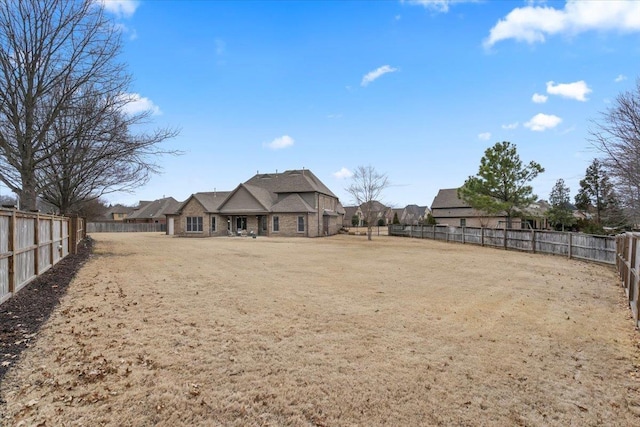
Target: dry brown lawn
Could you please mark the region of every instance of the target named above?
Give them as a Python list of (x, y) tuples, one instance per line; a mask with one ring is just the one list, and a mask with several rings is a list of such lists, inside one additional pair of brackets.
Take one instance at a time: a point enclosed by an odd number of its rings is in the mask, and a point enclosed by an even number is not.
[(315, 239), (245, 238), (188, 239), (146, 234), (95, 234), (96, 252), (69, 287), (68, 295), (0, 387), (1, 397), (6, 400), (0, 421), (6, 425), (87, 426), (210, 426), (283, 425), (307, 426), (528, 425), (586, 426), (593, 425), (640, 425), (640, 342), (614, 272), (610, 267), (553, 257), (415, 239), (375, 237), (372, 243), (357, 235)]

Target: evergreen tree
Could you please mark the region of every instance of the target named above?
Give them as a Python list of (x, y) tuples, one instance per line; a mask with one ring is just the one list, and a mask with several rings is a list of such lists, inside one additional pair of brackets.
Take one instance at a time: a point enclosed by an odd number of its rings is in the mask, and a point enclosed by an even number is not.
[(515, 146), (509, 142), (501, 142), (486, 150), (481, 162), (477, 176), (469, 177), (458, 191), (458, 197), (475, 209), (492, 215), (503, 214), (507, 217), (507, 228), (511, 228), (511, 221), (520, 211), (536, 200), (537, 196), (532, 193), (533, 189), (529, 184), (538, 174), (544, 172), (544, 168), (532, 160), (526, 167), (520, 159)]
[(557, 228), (561, 228), (563, 232), (566, 226), (574, 225), (576, 221), (573, 215), (570, 203), (570, 189), (565, 184), (564, 179), (558, 179), (551, 192), (549, 198), (549, 202), (551, 207), (546, 214), (550, 224)]
[(595, 214), (595, 221), (597, 225), (618, 227), (625, 224), (626, 220), (619, 199), (614, 190), (610, 180), (602, 162), (598, 159), (594, 159), (587, 169), (585, 174), (585, 178), (580, 181), (580, 189), (575, 198), (576, 207), (586, 212), (592, 209)]

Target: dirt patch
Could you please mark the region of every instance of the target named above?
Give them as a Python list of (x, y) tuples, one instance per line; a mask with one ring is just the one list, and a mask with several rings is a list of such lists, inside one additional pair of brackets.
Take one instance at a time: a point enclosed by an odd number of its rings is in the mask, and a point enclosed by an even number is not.
[(359, 236), (337, 236), (322, 239), (240, 238), (180, 239), (156, 234), (96, 234), (95, 256), (79, 272), (56, 311), (0, 387), (3, 424), (48, 425), (318, 425), (637, 425), (640, 420), (640, 343), (614, 271), (609, 267), (560, 258), (415, 239), (376, 237), (371, 243)]
[(22, 351), (31, 345), (40, 327), (49, 317), (65, 293), (70, 282), (91, 253), (92, 239), (86, 239), (79, 244), (77, 254), (70, 254), (39, 277), (35, 279), (0, 306), (0, 384), (9, 368), (16, 363)]

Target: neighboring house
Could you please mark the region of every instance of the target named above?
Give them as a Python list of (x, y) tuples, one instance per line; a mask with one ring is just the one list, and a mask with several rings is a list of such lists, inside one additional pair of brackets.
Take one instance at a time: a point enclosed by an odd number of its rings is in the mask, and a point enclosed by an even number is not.
[(129, 207), (119, 204), (118, 204), (108, 207), (105, 213), (100, 220), (111, 221), (123, 221), (129, 215), (134, 212), (135, 209), (133, 207)]
[(262, 236), (288, 236), (313, 237), (337, 234), (342, 225), (345, 212), (337, 197), (310, 171), (303, 169), (270, 174), (257, 174), (247, 181), (238, 185), (232, 192), (219, 192), (195, 193), (171, 212), (167, 213), (168, 221), (167, 234), (171, 235), (200, 237), (255, 234)]
[(423, 224), (427, 216), (430, 211), (427, 206), (420, 206), (413, 204), (406, 206), (402, 211), (402, 212), (399, 216), (400, 223), (407, 225), (416, 225)]
[(356, 226), (360, 226), (363, 222), (361, 209), (357, 206), (348, 206), (344, 207), (345, 211), (343, 222), (343, 226), (348, 227), (353, 227), (353, 218), (357, 216), (357, 222)]
[(359, 220), (357, 226), (361, 227), (366, 225), (366, 219), (367, 203), (371, 203), (370, 211), (374, 220), (372, 225), (374, 226), (378, 225), (378, 221), (382, 219), (385, 225), (390, 224), (393, 218), (393, 209), (392, 209), (377, 201), (372, 201), (363, 203), (359, 206), (349, 206), (344, 208), (346, 212), (343, 225), (349, 227), (353, 226), (352, 219), (356, 215)]
[(138, 207), (124, 219), (124, 222), (131, 223), (154, 223), (165, 224), (166, 222), (165, 212), (174, 212), (180, 204), (179, 202), (172, 197), (167, 197), (153, 201), (141, 201)]
[[(438, 225), (496, 228), (505, 228), (507, 224), (507, 218), (505, 214), (502, 215), (498, 214), (491, 215), (473, 208), (457, 197), (458, 188), (452, 189), (441, 189), (435, 197), (431, 207), (431, 213)], [(511, 228), (515, 229), (528, 228), (547, 229), (547, 223), (543, 213), (545, 209), (541, 202), (537, 202), (530, 205), (525, 211), (528, 213), (521, 218), (511, 217)]]

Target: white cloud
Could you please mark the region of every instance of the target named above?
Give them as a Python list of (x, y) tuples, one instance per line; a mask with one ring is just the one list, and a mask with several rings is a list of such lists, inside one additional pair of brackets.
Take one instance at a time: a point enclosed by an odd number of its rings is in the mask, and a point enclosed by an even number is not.
[(123, 17), (130, 18), (135, 12), (139, 5), (139, 0), (98, 0), (98, 1), (106, 11), (111, 13), (119, 17)]
[(343, 115), (341, 114), (331, 114), (327, 115), (327, 118), (330, 119), (339, 119), (343, 117)]
[(568, 0), (562, 10), (546, 6), (528, 6), (514, 9), (491, 29), (489, 35), (484, 42), (485, 47), (489, 48), (500, 41), (510, 39), (531, 44), (545, 41), (546, 37), (561, 34), (573, 35), (592, 30), (601, 31), (634, 32), (640, 31), (640, 1), (606, 1), (596, 0), (590, 1)]
[(438, 12), (445, 13), (449, 11), (449, 6), (456, 3), (474, 2), (478, 0), (400, 0), (406, 3), (414, 5), (419, 5), (431, 10)]
[(489, 132), (484, 132), (477, 135), (480, 140), (486, 141), (490, 139), (491, 137), (491, 133)]
[(294, 143), (294, 139), (287, 135), (283, 135), (283, 136), (276, 138), (272, 141), (269, 143), (264, 143), (263, 146), (273, 150), (283, 149), (292, 146)]
[(519, 127), (519, 122), (515, 122), (513, 123), (512, 123), (500, 126), (503, 128), (501, 129), (509, 130), (513, 130)]
[(138, 36), (136, 30), (132, 29), (121, 23), (116, 23), (114, 26), (116, 30), (120, 31), (123, 35), (127, 35), (129, 40), (136, 40)]
[(562, 122), (562, 119), (558, 116), (539, 113), (530, 120), (523, 125), (533, 131), (544, 131), (555, 127)]
[(366, 86), (380, 77), (385, 74), (395, 72), (399, 70), (388, 65), (384, 65), (364, 75), (361, 82), (361, 86)]
[(344, 167), (343, 166), (340, 170), (334, 173), (333, 174), (334, 177), (339, 179), (343, 179), (350, 178), (353, 176), (353, 173), (348, 169)]
[(585, 81), (581, 80), (576, 82), (563, 84), (556, 84), (552, 81), (547, 82), (547, 93), (573, 99), (584, 102), (587, 101), (586, 95), (592, 92), (592, 91), (587, 85)]
[(627, 78), (625, 75), (619, 74), (621, 75), (619, 75), (615, 78), (614, 82), (621, 82), (628, 79)]
[(161, 115), (162, 113), (159, 107), (155, 104), (149, 98), (143, 97), (137, 93), (130, 93), (128, 94), (122, 95), (122, 99), (126, 100), (122, 110), (125, 114), (133, 115), (145, 112), (150, 110), (152, 115)]
[(545, 103), (548, 99), (549, 98), (545, 95), (534, 93), (532, 97), (532, 101), (535, 103)]

